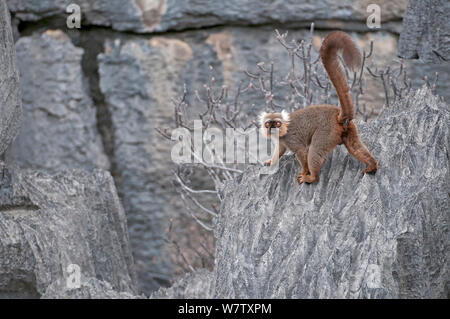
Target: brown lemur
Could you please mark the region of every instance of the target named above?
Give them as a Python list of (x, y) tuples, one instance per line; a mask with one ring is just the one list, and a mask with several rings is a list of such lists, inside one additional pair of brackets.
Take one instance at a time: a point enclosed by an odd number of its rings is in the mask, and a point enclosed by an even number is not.
[(265, 165), (274, 165), (284, 153), (288, 149), (295, 154), (302, 167), (302, 172), (298, 174), (297, 179), (298, 183), (312, 183), (318, 181), (320, 169), (326, 159), (327, 154), (339, 144), (344, 144), (351, 155), (367, 165), (362, 174), (377, 172), (378, 164), (359, 137), (358, 131), (353, 119), (354, 110), (350, 90), (338, 58), (338, 53), (342, 52), (343, 59), (348, 67), (355, 70), (361, 66), (361, 55), (355, 44), (345, 32), (335, 31), (327, 35), (321, 46), (320, 53), (322, 62), (329, 77), (337, 92), (341, 108), (333, 105), (316, 105), (297, 110), (291, 113), (283, 111), (279, 113), (262, 113), (259, 119), (261, 132), (268, 138), (272, 138), (277, 135), (272, 133), (273, 129), (277, 130), (279, 141), (271, 159), (265, 162)]

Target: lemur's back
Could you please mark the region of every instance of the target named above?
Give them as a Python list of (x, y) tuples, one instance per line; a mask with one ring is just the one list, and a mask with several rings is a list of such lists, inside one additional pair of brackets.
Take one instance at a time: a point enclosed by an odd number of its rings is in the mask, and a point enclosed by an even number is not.
[(327, 139), (332, 137), (333, 143), (339, 144), (343, 143), (340, 138), (342, 131), (342, 125), (338, 123), (339, 107), (332, 105), (316, 105), (301, 109), (300, 109), (290, 113), (290, 123), (286, 134), (280, 138), (292, 152), (296, 152), (300, 145), (308, 146), (309, 145), (314, 134), (326, 135)]

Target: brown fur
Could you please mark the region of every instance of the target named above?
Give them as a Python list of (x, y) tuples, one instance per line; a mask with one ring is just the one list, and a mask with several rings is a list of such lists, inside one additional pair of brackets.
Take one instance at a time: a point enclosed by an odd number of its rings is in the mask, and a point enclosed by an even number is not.
[(354, 115), (354, 111), (352, 99), (346, 79), (338, 58), (338, 53), (342, 51), (343, 58), (347, 66), (351, 69), (356, 71), (360, 67), (361, 61), (361, 54), (352, 40), (347, 34), (341, 31), (334, 31), (329, 34), (322, 43), (320, 50), (320, 54), (323, 64), (338, 95), (341, 108), (339, 113), (338, 120), (339, 123), (343, 123), (347, 120), (352, 120)]
[[(353, 121), (353, 104), (345, 76), (339, 64), (337, 55), (339, 50), (343, 50), (344, 61), (351, 67), (359, 66), (361, 57), (357, 48), (349, 36), (342, 32), (338, 31), (329, 34), (322, 44), (320, 51), (322, 61), (331, 80), (336, 89), (340, 102), (341, 108), (331, 105), (318, 105), (298, 110), (289, 114), (289, 118), (284, 117), (280, 130), (279, 145), (274, 152), (271, 160), (264, 163), (274, 165), (287, 149), (291, 150), (296, 156), (302, 167), (302, 172), (297, 175), (298, 184), (316, 182), (319, 178), (320, 169), (325, 161), (327, 154), (339, 144), (344, 144), (351, 155), (367, 165), (362, 174), (376, 172), (378, 168), (377, 162), (360, 139), (356, 125)], [(260, 123), (275, 119), (280, 120), (282, 113), (262, 113)], [(270, 138), (269, 130), (262, 126), (262, 131)]]

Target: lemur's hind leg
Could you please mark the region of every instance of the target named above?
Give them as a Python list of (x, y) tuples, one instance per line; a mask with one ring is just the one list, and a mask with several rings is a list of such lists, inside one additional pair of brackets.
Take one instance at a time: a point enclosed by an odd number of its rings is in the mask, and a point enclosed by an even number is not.
[(378, 163), (361, 140), (359, 136), (358, 131), (356, 125), (351, 121), (346, 132), (343, 134), (342, 139), (349, 153), (357, 159), (367, 165), (367, 168), (363, 170), (363, 174), (368, 173), (375, 173), (378, 168)]
[(308, 159), (309, 175), (301, 175), (300, 173), (297, 179), (299, 184), (304, 183), (302, 182), (308, 183), (312, 183), (318, 181), (320, 169), (325, 161), (328, 151), (318, 148), (317, 145), (310, 145), (308, 153)]
[(300, 184), (304, 182), (307, 183), (311, 183), (315, 182), (319, 180), (319, 176), (320, 170), (326, 159), (327, 154), (334, 149), (340, 140), (340, 139), (335, 133), (328, 130), (321, 130), (323, 131), (316, 132), (312, 138), (311, 143), (309, 147), (307, 159), (307, 163), (309, 170), (310, 175), (302, 175), (298, 176), (298, 183)]

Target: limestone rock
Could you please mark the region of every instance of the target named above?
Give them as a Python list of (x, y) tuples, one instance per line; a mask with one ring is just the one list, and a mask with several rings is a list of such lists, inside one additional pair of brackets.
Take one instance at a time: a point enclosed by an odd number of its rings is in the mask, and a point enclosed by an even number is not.
[(445, 0), (410, 0), (403, 18), (403, 30), (400, 35), (398, 52), (399, 56), (409, 59), (420, 59), (427, 62), (441, 62), (450, 60), (450, 19), (449, 15), (450, 9), (450, 2)]
[(109, 284), (114, 291), (132, 294), (136, 293), (136, 280), (133, 261), (129, 245), (125, 213), (119, 201), (111, 174), (102, 170), (95, 170), (91, 173), (80, 170), (67, 171), (52, 175), (30, 170), (8, 172), (4, 170), (0, 191), (0, 298), (38, 298), (51, 293), (46, 289), (50, 286), (64, 289), (75, 288), (78, 282), (83, 283), (92, 277)]
[[(74, 3), (79, 5), (85, 22), (90, 25), (107, 26), (119, 31), (132, 31), (140, 33), (159, 32), (174, 30), (181, 30), (222, 25), (259, 25), (273, 23), (301, 27), (307, 27), (311, 21), (316, 21), (318, 25), (324, 28), (334, 28), (351, 26), (360, 30), (367, 30), (366, 21), (368, 16), (367, 7), (371, 1), (315, 1), (311, 0), (303, 1), (279, 1), (269, 2), (262, 0), (254, 0), (246, 1), (244, 6), (240, 0), (219, 1), (199, 0), (100, 0), (93, 1), (85, 0), (47, 0), (41, 1), (19, 0), (7, 0), (10, 9), (21, 21), (34, 21), (48, 17), (61, 16), (68, 17), (66, 10), (69, 4)], [(382, 15), (383, 28), (399, 32), (398, 21), (401, 17), (406, 7), (407, 0), (399, 1), (378, 1)]]
[(64, 169), (79, 168), (91, 169), (96, 168), (109, 169), (109, 161), (104, 152), (99, 134), (97, 130), (96, 111), (85, 84), (81, 67), (83, 49), (75, 47), (66, 34), (59, 30), (47, 30), (46, 32), (28, 37), (22, 37), (16, 44), (21, 81), (24, 113), (22, 128), (8, 155), (8, 160), (22, 167), (28, 168), (43, 169), (54, 172)]
[(114, 143), (114, 153), (117, 170), (121, 173), (116, 179), (119, 191), (122, 195), (124, 207), (127, 214), (131, 240), (141, 286), (145, 293), (156, 289), (162, 284), (167, 285), (172, 277), (172, 268), (165, 239), (171, 209), (170, 200), (175, 196), (171, 182), (172, 175), (170, 171), (171, 164), (170, 153), (171, 143), (163, 139), (155, 129), (158, 125), (171, 123), (173, 108), (169, 106), (170, 98), (177, 96), (182, 85), (177, 78), (186, 63), (192, 56), (191, 47), (181, 40), (159, 38), (148, 41), (140, 40), (108, 42), (104, 53), (99, 56), (100, 88), (105, 97), (105, 102), (111, 114)]
[(20, 129), (22, 112), (22, 104), (18, 70), (17, 65), (10, 16), (8, 9), (4, 0), (0, 0), (0, 89), (0, 155), (3, 155), (5, 151), (14, 139)]
[(282, 158), (278, 172), (272, 175), (262, 175), (256, 166), (247, 170), (235, 181), (228, 183), (223, 190), (224, 198), (215, 234), (217, 238), (216, 264), (214, 272), (215, 298), (448, 298), (449, 276), (448, 260), (450, 239), (448, 226), (450, 206), (448, 193), (450, 177), (449, 155), (450, 135), (450, 114), (448, 105), (441, 102), (424, 87), (389, 109), (383, 111), (379, 118), (360, 127), (362, 139), (379, 161), (379, 171), (374, 175), (362, 175), (363, 164), (350, 156), (343, 146), (339, 147), (329, 156), (320, 173), (320, 181), (316, 184), (299, 186), (295, 178), (301, 167), (292, 155)]
[(187, 273), (184, 277), (179, 279), (175, 281), (173, 285), (168, 288), (161, 288), (155, 292), (150, 295), (150, 299), (207, 299), (212, 298), (214, 289), (213, 288), (213, 276), (212, 272), (204, 269), (200, 269), (192, 273)]

